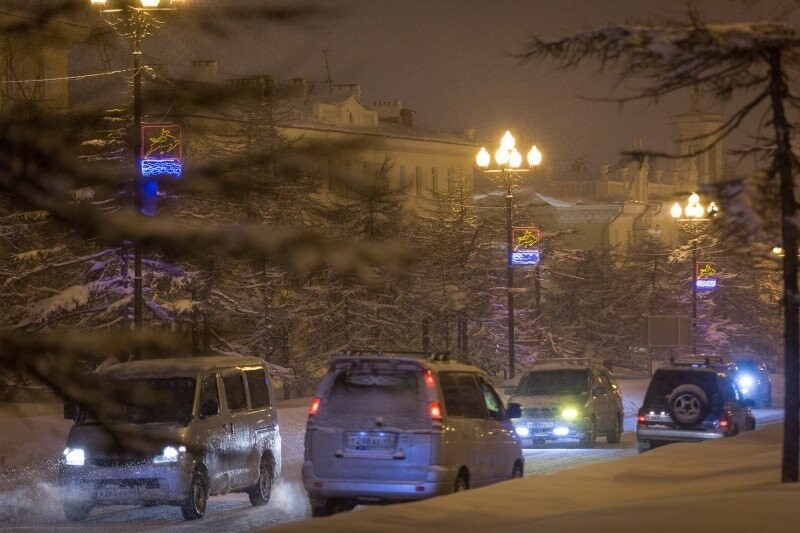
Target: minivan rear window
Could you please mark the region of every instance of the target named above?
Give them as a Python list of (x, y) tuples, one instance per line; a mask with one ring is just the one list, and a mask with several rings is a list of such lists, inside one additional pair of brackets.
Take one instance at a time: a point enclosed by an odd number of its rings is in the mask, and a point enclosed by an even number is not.
[(369, 429), (382, 425), (402, 428), (419, 427), (427, 420), (427, 406), (423, 389), (420, 384), (421, 376), (418, 372), (407, 370), (368, 368), (370, 369), (353, 369), (338, 372), (324, 402), (324, 408), (318, 417), (318, 422), (326, 422), (354, 428)]

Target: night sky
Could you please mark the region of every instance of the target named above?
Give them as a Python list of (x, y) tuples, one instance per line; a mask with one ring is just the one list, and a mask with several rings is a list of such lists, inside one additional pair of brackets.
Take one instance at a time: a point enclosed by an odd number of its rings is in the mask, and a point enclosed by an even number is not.
[[(223, 40), (198, 39), (183, 29), (162, 30), (144, 46), (151, 62), (169, 62), (171, 75), (180, 74), (191, 59), (218, 59), (220, 73), (235, 75), (268, 74), (279, 81), (302, 76), (323, 84), (326, 77), (322, 50), (328, 49), (333, 83), (361, 83), (364, 104), (381, 99), (400, 99), (405, 107), (416, 110), (415, 124), (420, 127), (448, 130), (475, 128), (478, 139), (494, 146), (505, 129), (512, 129), (522, 145), (538, 144), (547, 163), (559, 169), (578, 157), (585, 157), (593, 171), (603, 162), (614, 162), (618, 151), (632, 146), (635, 138), (642, 138), (646, 148), (669, 149), (667, 123), (672, 114), (689, 110), (689, 92), (658, 102), (629, 103), (625, 106), (581, 100), (580, 96), (608, 97), (614, 77), (598, 73), (594, 63), (573, 72), (557, 72), (553, 64), (521, 63), (505, 54), (518, 48), (528, 35), (555, 37), (612, 24), (669, 18), (687, 20), (686, 2), (665, 0), (377, 0), (346, 1), (326, 0), (321, 5), (343, 9), (340, 16), (306, 24), (283, 25), (245, 24)], [(707, 22), (731, 22), (776, 17), (789, 3), (782, 0), (760, 1), (698, 1)], [(706, 98), (703, 108), (725, 113), (725, 109)], [(193, 4), (210, 0), (190, 0), (185, 10)], [(235, 0), (213, 0), (218, 4)]]

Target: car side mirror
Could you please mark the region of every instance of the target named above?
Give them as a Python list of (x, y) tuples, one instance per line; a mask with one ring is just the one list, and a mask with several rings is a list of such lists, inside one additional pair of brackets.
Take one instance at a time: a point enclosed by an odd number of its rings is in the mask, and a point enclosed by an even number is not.
[(510, 419), (521, 418), (522, 415), (521, 410), (521, 405), (518, 403), (510, 403), (507, 407), (506, 412), (507, 418)]
[(216, 415), (219, 413), (219, 404), (217, 400), (213, 399), (209, 399), (204, 402), (201, 406), (200, 411), (200, 417), (203, 418)]

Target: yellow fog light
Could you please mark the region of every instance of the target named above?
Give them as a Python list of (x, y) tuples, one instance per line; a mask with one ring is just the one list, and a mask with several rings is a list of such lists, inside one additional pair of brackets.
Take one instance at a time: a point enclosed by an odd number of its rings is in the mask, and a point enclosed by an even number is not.
[(561, 415), (563, 419), (570, 420), (574, 420), (578, 415), (578, 410), (574, 408), (566, 408), (562, 410)]

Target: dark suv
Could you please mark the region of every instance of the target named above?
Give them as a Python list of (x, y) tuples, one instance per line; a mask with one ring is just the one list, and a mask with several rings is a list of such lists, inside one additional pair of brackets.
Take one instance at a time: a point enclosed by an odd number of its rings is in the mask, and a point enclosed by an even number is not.
[(656, 371), (650, 383), (637, 417), (637, 442), (640, 453), (666, 443), (700, 441), (708, 439), (732, 436), (755, 428), (755, 419), (749, 407), (754, 403), (742, 397), (728, 366), (706, 361), (674, 362)]

